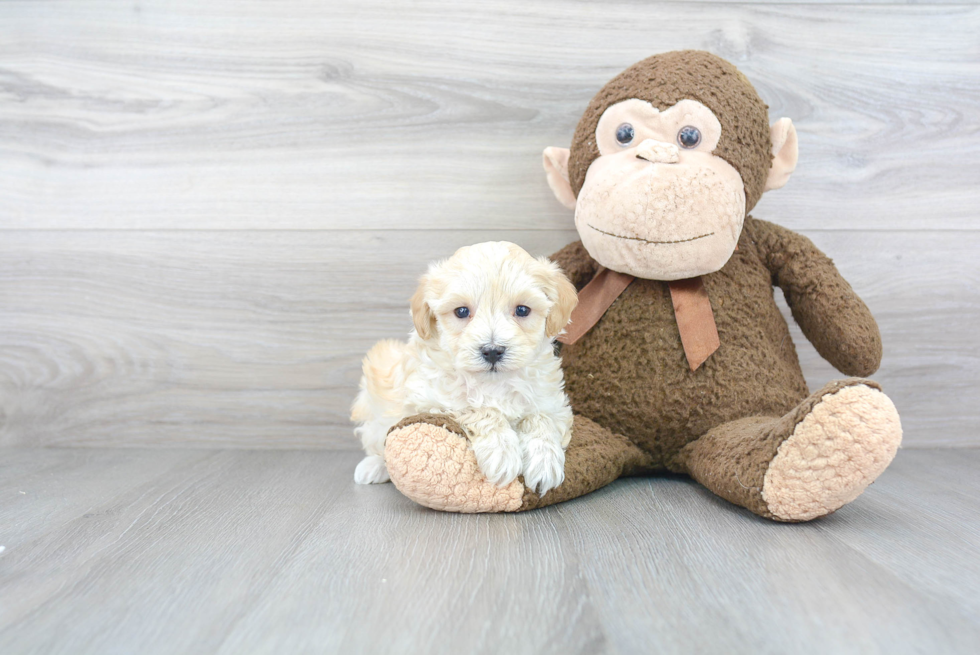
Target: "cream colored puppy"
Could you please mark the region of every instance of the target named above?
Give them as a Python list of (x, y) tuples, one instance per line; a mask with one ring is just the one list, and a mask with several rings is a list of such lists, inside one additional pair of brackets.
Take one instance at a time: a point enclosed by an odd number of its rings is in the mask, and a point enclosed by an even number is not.
[(431, 264), (410, 304), (415, 328), (406, 343), (386, 339), (373, 346), (364, 359), (360, 391), (352, 407), (352, 419), (367, 455), (356, 467), (355, 481), (362, 484), (387, 482), (389, 478), (383, 457), (387, 431), (403, 418), (420, 413), (450, 414), (467, 432), (478, 463), (488, 480), (504, 486), (523, 473), (527, 486), (543, 494), (564, 480), (564, 451), (571, 437), (572, 415), (564, 389), (563, 374), (552, 343), (567, 324), (578, 297), (574, 288), (557, 265), (544, 258), (536, 259), (511, 242), (488, 242), (459, 249), (450, 259)]

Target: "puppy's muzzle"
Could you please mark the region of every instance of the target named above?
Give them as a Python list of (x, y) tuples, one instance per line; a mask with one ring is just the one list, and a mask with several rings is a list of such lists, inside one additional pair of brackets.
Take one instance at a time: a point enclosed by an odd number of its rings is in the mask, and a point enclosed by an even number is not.
[(498, 346), (484, 346), (480, 351), (483, 358), (486, 362), (492, 365), (496, 365), (504, 356), (506, 348)]

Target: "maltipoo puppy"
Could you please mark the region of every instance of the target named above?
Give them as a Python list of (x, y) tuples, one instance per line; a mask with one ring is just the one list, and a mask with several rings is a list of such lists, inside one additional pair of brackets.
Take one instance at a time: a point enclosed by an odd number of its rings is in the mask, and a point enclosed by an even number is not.
[(352, 420), (360, 424), (354, 429), (368, 455), (356, 467), (355, 482), (365, 484), (389, 481), (384, 459), (384, 444), (388, 430), (403, 418), (420, 413), (447, 413), (466, 430), (479, 466), (489, 481), (504, 486), (523, 473), (526, 485), (542, 495), (564, 480), (564, 451), (571, 437), (572, 415), (564, 388), (563, 373), (552, 342), (564, 329), (577, 302), (576, 290), (557, 265), (544, 258), (535, 259), (514, 243), (490, 242), (461, 248), (450, 259), (430, 265), (410, 303), (414, 329), (406, 343), (386, 339), (373, 346), (364, 359), (360, 391), (352, 407)]

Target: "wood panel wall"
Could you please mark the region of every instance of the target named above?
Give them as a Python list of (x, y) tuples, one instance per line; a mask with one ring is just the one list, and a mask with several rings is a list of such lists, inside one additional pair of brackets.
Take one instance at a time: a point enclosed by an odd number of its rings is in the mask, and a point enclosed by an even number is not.
[[(771, 117), (792, 117), (800, 136), (801, 165), (787, 187), (764, 198), (752, 214), (803, 232), (830, 255), (879, 318), (886, 347), (879, 379), (902, 413), (907, 446), (980, 446), (980, 352), (976, 337), (980, 308), (980, 8), (973, 4), (668, 3), (489, 0), (483, 2), (193, 1), (86, 2), (8, 1), (0, 4), (0, 445), (159, 445), (356, 448), (345, 417), (359, 374), (359, 358), (374, 340), (408, 332), (407, 299), (426, 263), (470, 242), (506, 238), (544, 255), (575, 239), (571, 214), (550, 197), (539, 156), (547, 145), (566, 145), (588, 99), (606, 80), (635, 61), (662, 50), (709, 49), (741, 67), (770, 106)], [(796, 330), (794, 336), (812, 387), (837, 376)]]

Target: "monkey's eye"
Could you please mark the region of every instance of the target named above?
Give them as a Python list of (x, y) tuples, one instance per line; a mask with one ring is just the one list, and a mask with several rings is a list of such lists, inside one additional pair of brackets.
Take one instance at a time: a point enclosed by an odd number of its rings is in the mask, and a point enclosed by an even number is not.
[(701, 134), (697, 127), (690, 126), (684, 126), (679, 132), (677, 138), (679, 144), (684, 148), (691, 149), (697, 147), (701, 140)]
[(633, 126), (628, 123), (623, 123), (617, 129), (616, 134), (616, 138), (619, 144), (626, 146), (633, 141), (635, 134)]
[(455, 317), (462, 319), (468, 318), (470, 314), (470, 311), (468, 307), (459, 307), (454, 310)]
[(531, 309), (529, 307), (522, 305), (518, 305), (515, 310), (516, 317), (526, 317), (531, 313)]

